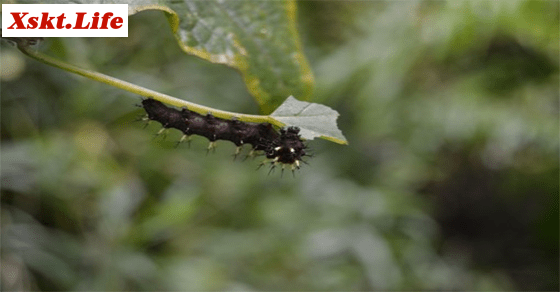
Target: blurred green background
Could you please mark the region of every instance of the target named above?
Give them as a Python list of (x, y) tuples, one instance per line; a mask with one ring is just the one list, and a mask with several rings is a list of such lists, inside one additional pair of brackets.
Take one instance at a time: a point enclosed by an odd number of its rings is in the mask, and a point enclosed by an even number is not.
[[(2, 290), (517, 290), (558, 290), (559, 92), (559, 1), (298, 1), (298, 25), (304, 47), (316, 77), (315, 101), (340, 111), (339, 126), (351, 144), (344, 146), (317, 139), (308, 143), (314, 155), (295, 177), (255, 169), (261, 160), (233, 161), (234, 144), (219, 142), (217, 152), (205, 155), (207, 140), (195, 137), (189, 150), (186, 145), (174, 147), (181, 134), (172, 130), (165, 139), (153, 136), (161, 126), (136, 121), (143, 113), (138, 96), (38, 63), (22, 55), (9, 42), (1, 42), (1, 198)], [(129, 38), (61, 38), (45, 40), (39, 48), (72, 63), (190, 101), (230, 111), (257, 114), (258, 108), (235, 70), (186, 55), (178, 48), (162, 12), (150, 11), (131, 16)]]

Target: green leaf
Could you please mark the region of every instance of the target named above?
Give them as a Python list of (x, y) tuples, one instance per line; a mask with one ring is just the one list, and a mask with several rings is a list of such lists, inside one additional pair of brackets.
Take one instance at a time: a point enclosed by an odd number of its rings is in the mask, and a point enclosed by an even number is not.
[[(270, 113), (283, 102), (286, 96), (295, 95), (301, 100), (310, 100), (313, 92), (314, 78), (302, 50), (296, 26), (296, 4), (294, 0), (278, 1), (233, 0), (207, 0), (203, 1), (189, 0), (103, 0), (107, 4), (129, 4), (129, 16), (147, 10), (159, 10), (164, 12), (180, 47), (186, 52), (214, 63), (224, 64), (239, 70), (249, 91), (255, 98), (264, 114)], [(56, 4), (92, 3), (86, 0), (45, 0), (41, 1), (21, 0), (12, 1), (19, 4), (33, 3)]]
[(241, 73), (249, 91), (255, 97), (263, 112), (268, 113), (281, 104), (285, 96), (294, 95), (303, 100), (309, 100), (313, 91), (314, 79), (308, 64), (302, 52), (296, 27), (296, 5), (294, 1), (260, 1), (246, 0), (224, 1), (216, 0), (200, 1), (180, 0), (176, 1), (168, 0), (162, 1), (151, 0), (147, 1), (129, 1), (129, 14), (134, 14), (140, 11), (152, 9), (161, 10), (165, 12), (173, 32), (181, 48), (186, 52), (215, 63), (224, 64), (238, 69)]
[(301, 136), (306, 139), (311, 140), (318, 137), (332, 141), (341, 144), (348, 144), (346, 139), (338, 128), (336, 123), (339, 113), (325, 105), (299, 101), (291, 95), (285, 102), (270, 115), (274, 119), (279, 121), (285, 125), (299, 127)]

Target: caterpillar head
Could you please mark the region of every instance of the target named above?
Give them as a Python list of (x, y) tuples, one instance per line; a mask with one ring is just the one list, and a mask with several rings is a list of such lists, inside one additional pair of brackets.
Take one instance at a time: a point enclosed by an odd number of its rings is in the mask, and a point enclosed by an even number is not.
[(299, 168), (302, 157), (306, 155), (306, 146), (303, 142), (299, 134), (299, 128), (295, 127), (289, 127), (286, 129), (280, 129), (280, 137), (273, 141), (271, 146), (266, 151), (266, 155), (268, 159), (272, 159), (274, 163), (280, 163), (286, 165), (290, 165), (294, 168)]

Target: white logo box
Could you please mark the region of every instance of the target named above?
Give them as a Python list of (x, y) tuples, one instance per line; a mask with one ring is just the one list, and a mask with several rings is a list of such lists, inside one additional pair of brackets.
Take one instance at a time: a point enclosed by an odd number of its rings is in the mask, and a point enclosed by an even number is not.
[(7, 37), (128, 37), (128, 4), (2, 4), (2, 36)]

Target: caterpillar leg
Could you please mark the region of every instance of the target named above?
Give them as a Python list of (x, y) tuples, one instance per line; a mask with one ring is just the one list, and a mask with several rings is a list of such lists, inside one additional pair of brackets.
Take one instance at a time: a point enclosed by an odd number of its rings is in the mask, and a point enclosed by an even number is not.
[(243, 160), (244, 161), (248, 159), (250, 157), (254, 158), (256, 155), (255, 156), (255, 151), (253, 148), (245, 157)]
[(273, 172), (276, 166), (276, 165), (274, 162), (271, 166), (269, 171), (268, 174), (269, 175)]
[(212, 150), (214, 153), (216, 148), (216, 143), (215, 141), (211, 141), (208, 146), (207, 149), (206, 155), (207, 154), (208, 156), (208, 153)]
[(137, 121), (141, 121), (145, 122), (144, 127), (143, 125), (143, 129), (147, 128), (148, 126), (151, 122), (151, 121), (146, 114), (145, 116), (139, 117)]
[(268, 159), (264, 159), (259, 165), (257, 169), (257, 170), (261, 168), (263, 166), (267, 164), (270, 160)]
[(180, 144), (186, 141), (187, 141), (188, 147), (189, 148), (190, 148), (191, 142), (191, 136), (189, 135), (183, 135), (180, 140), (176, 143), (175, 147), (176, 149), (179, 145)]
[(154, 136), (154, 138), (159, 137), (157, 136), (162, 136), (162, 138), (164, 141), (167, 136), (168, 131), (169, 133), (169, 129), (164, 127), (165, 128), (161, 128)]
[(242, 144), (241, 146), (237, 146), (235, 151), (233, 155), (233, 160), (235, 161), (237, 157), (240, 153), (242, 148)]

